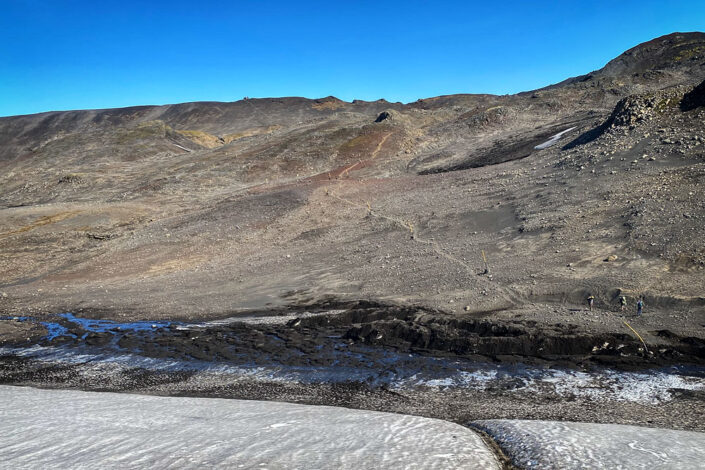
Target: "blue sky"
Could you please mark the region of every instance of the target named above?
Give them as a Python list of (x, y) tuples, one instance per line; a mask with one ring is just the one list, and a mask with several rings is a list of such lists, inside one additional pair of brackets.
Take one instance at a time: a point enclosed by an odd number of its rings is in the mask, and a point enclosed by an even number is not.
[(312, 98), (334, 95), (344, 100), (385, 98), (390, 101), (410, 102), (420, 98), (455, 93), (512, 93), (537, 88), (602, 67), (607, 61), (634, 45), (674, 31), (705, 30), (705, 1), (545, 1), (465, 2), (377, 1), (345, 2), (129, 1), (96, 0), (90, 1), (0, 0), (0, 116), (56, 110), (98, 108), (208, 100), (233, 101), (243, 97), (302, 96)]

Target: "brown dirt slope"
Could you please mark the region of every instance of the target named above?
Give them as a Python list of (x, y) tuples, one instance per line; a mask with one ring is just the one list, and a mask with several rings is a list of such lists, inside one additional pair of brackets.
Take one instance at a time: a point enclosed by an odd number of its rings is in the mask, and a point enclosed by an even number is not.
[[(472, 95), (441, 96), (408, 104), (295, 98), (251, 99), (228, 103), (192, 103), (107, 110), (56, 112), (0, 119), (0, 312), (11, 314), (81, 310), (98, 315), (148, 318), (221, 316), (247, 308), (264, 309), (333, 297), (341, 299), (375, 298), (395, 303), (417, 303), (455, 314), (530, 318), (546, 323), (569, 321), (595, 327), (623, 328), (617, 318), (617, 297), (627, 295), (631, 311), (637, 297), (645, 296), (648, 314), (632, 323), (643, 334), (667, 328), (679, 334), (704, 336), (705, 250), (701, 229), (705, 216), (705, 109), (694, 88), (705, 79), (705, 34), (677, 33), (635, 47), (596, 72), (543, 89), (510, 96)], [(590, 293), (597, 297), (595, 312), (574, 311)], [(535, 148), (565, 130), (554, 146)]]

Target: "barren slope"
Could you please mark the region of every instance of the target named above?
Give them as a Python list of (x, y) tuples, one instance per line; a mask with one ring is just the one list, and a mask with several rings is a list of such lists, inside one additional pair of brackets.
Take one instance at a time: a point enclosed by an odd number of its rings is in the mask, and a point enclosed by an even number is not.
[[(244, 309), (264, 309), (329, 299), (371, 299), (420, 304), (463, 315), (492, 314), (496, 319), (524, 316), (551, 323), (566, 321), (620, 330), (620, 320), (570, 312), (592, 292), (601, 311), (616, 311), (618, 293), (627, 294), (631, 305), (640, 294), (658, 315), (635, 320), (642, 332), (669, 328), (682, 334), (702, 336), (705, 283), (702, 224), (705, 217), (704, 108), (698, 104), (681, 107), (682, 97), (705, 78), (705, 34), (692, 33), (667, 36), (633, 48), (598, 71), (545, 89), (509, 96), (467, 95), (437, 97), (408, 104), (294, 98), (245, 100), (232, 103), (193, 103), (108, 110), (60, 112), (0, 119), (0, 310), (6, 314), (83, 311), (87, 314), (149, 318), (219, 317)], [(535, 147), (568, 128), (556, 145), (538, 151)], [(489, 263), (489, 275), (484, 275), (483, 251)]]

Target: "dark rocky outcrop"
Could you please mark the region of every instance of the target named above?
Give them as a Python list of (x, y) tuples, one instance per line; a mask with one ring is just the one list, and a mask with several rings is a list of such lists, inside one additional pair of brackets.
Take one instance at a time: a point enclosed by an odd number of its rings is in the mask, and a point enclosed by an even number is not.
[(374, 122), (377, 123), (390, 120), (393, 119), (393, 114), (389, 111), (384, 111), (378, 115)]
[(681, 109), (684, 111), (688, 111), (696, 108), (705, 106), (705, 81), (703, 81), (692, 90), (684, 95), (681, 104)]

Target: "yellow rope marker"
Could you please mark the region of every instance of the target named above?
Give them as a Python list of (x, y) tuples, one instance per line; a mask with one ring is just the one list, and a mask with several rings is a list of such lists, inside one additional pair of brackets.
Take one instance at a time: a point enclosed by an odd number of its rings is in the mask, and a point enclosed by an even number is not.
[(484, 250), (481, 250), (482, 257), (484, 262), (485, 268), (484, 274), (489, 274), (489, 269), (488, 264)]
[(638, 338), (642, 343), (643, 344), (646, 351), (648, 352), (648, 348), (644, 340), (635, 329), (632, 328), (631, 325), (624, 320), (623, 321), (623, 322)]

